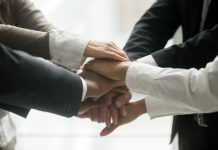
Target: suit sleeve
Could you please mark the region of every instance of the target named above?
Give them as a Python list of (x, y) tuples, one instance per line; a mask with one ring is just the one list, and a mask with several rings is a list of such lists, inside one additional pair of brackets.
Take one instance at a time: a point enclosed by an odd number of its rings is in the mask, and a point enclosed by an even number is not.
[(127, 43), (124, 48), (128, 55), (131, 60), (134, 60), (145, 56), (151, 54), (151, 53), (163, 48), (167, 42), (174, 34), (180, 23), (179, 20), (178, 15), (179, 17), (177, 6), (177, 2), (174, 0), (158, 0), (141, 18), (136, 24)]
[(29, 0), (10, 0), (12, 5), (10, 6), (12, 7), (11, 10), (15, 10), (11, 12), (13, 12), (13, 16), (12, 16), (16, 26), (20, 27), (34, 30), (47, 32), (55, 28), (54, 27), (54, 26), (50, 24), (40, 10), (35, 7), (33, 3)]
[(5, 45), (13, 49), (18, 49), (26, 52), (32, 55), (45, 58), (45, 59), (49, 59), (51, 58), (49, 48), (49, 33), (47, 32), (36, 31), (28, 29), (21, 28), (19, 27), (1, 24), (0, 25), (0, 42)]
[(164, 67), (170, 67), (185, 68), (189, 68), (193, 67), (198, 68), (205, 67), (206, 64), (214, 59), (218, 53), (218, 25), (215, 25), (212, 29), (203, 31), (194, 37), (179, 45), (175, 45), (165, 49), (163, 49), (153, 53), (152, 55), (159, 66)]
[[(1, 107), (19, 114), (25, 117), (27, 114), (29, 109), (36, 109), (68, 117), (70, 117), (77, 114), (80, 106), (82, 95), (82, 82), (79, 76), (54, 65), (45, 60), (39, 58), (33, 57), (21, 51), (11, 50), (5, 46), (1, 46), (0, 55), (0, 68), (1, 72), (0, 75), (0, 105)], [(19, 108), (23, 111), (21, 111), (15, 108)]]

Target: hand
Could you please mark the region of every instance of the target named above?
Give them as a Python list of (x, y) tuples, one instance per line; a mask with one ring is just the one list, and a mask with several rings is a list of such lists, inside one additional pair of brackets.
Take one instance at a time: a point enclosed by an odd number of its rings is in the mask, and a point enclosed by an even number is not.
[(79, 112), (78, 113), (78, 117), (82, 118), (86, 118), (89, 117), (85, 114), (88, 114), (86, 113), (93, 110), (94, 109), (103, 108), (108, 106), (111, 105), (112, 101), (111, 103), (110, 99), (107, 99), (95, 100), (92, 98), (88, 98), (82, 102), (80, 108)]
[(90, 97), (94, 97), (94, 98), (102, 96), (110, 91), (115, 87), (121, 86), (123, 83), (118, 81), (114, 81), (97, 74), (93, 72), (87, 71), (83, 71), (85, 72), (80, 73), (80, 76), (84, 78), (86, 82), (87, 86), (87, 89), (86, 98)]
[(112, 42), (105, 42), (93, 41), (89, 41), (89, 42), (85, 50), (84, 55), (86, 57), (101, 58), (105, 58), (120, 61), (127, 61), (128, 59), (128, 57), (124, 51), (122, 50), (116, 45)]
[(100, 135), (103, 136), (109, 135), (111, 133), (117, 128), (125, 124), (129, 123), (133, 121), (137, 118), (143, 114), (147, 112), (145, 102), (144, 100), (142, 100), (135, 102), (131, 103), (126, 106), (127, 110), (128, 113), (126, 117), (120, 116), (119, 115), (118, 121), (116, 125), (112, 124), (110, 127), (106, 127), (101, 131)]
[(92, 109), (88, 109), (90, 110), (85, 113), (87, 114), (82, 114), (83, 118), (90, 118), (91, 120), (92, 121), (100, 123), (106, 123), (106, 127), (110, 127), (111, 124), (117, 124), (118, 117), (118, 113), (122, 116), (126, 116), (127, 114), (126, 107), (125, 105), (129, 103), (129, 101), (131, 98), (131, 94), (129, 90), (125, 87), (119, 87), (112, 89), (110, 92), (101, 97), (96, 101), (106, 101), (108, 105), (110, 103), (113, 105), (109, 105), (101, 107), (96, 107)]
[(95, 59), (90, 61), (85, 65), (83, 70), (87, 70), (95, 72), (101, 75), (111, 79), (114, 80), (120, 80), (125, 81), (127, 71), (130, 64), (130, 62), (128, 61), (121, 62), (109, 60), (101, 59)]

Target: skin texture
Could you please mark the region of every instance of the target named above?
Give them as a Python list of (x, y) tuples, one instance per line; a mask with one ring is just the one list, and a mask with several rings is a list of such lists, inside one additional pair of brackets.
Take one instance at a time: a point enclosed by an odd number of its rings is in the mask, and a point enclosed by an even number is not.
[(120, 49), (117, 45), (112, 42), (106, 42), (96, 41), (90, 40), (86, 48), (84, 53), (84, 57), (88, 57), (99, 58), (109, 59), (119, 61), (127, 61), (128, 59), (128, 57), (124, 51)]
[(118, 81), (114, 81), (110, 79), (104, 77), (100, 75), (93, 72), (87, 71), (83, 71), (85, 72), (80, 73), (80, 76), (84, 78), (87, 85), (87, 89), (86, 98), (93, 97), (91, 98), (96, 98), (100, 97), (109, 92), (114, 88), (122, 85), (122, 83)]
[(128, 61), (124, 61), (122, 62), (110, 60), (100, 59), (95, 59), (89, 62), (84, 66), (84, 70), (87, 70), (95, 72), (110, 79), (114, 80), (118, 80), (125, 81), (126, 74), (129, 66), (131, 63)]
[(126, 106), (127, 112), (127, 116), (123, 117), (125, 116), (120, 115), (118, 116), (118, 120), (116, 124), (112, 124), (110, 127), (106, 127), (101, 131), (100, 136), (106, 136), (110, 134), (117, 128), (121, 126), (129, 123), (133, 121), (143, 114), (147, 112), (146, 109), (145, 103), (144, 100), (141, 100), (139, 101), (127, 104)]

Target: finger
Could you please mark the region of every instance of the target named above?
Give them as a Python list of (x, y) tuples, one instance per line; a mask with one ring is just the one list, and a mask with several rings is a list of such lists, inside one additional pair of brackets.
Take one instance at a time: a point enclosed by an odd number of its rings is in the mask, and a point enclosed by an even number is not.
[(106, 127), (110, 127), (111, 123), (111, 116), (110, 109), (107, 109), (105, 120)]
[(96, 122), (97, 120), (97, 109), (95, 108), (91, 110), (89, 116), (91, 120), (91, 121)]
[(112, 47), (116, 49), (121, 49), (112, 41), (109, 42), (108, 41), (106, 45), (109, 47)]
[(121, 52), (121, 55), (128, 59), (128, 57), (124, 51), (118, 47), (115, 43), (111, 41), (112, 42), (108, 42), (107, 46), (110, 48), (114, 48), (113, 49)]
[(128, 57), (125, 52), (118, 47), (118, 48), (107, 47), (106, 50), (107, 51), (113, 52), (123, 57), (127, 60), (128, 60)]
[(94, 101), (90, 99), (87, 100), (82, 102), (80, 108), (79, 113), (78, 111), (78, 115), (84, 114), (86, 112), (94, 108), (99, 107), (106, 106), (110, 104), (107, 99), (103, 99), (95, 101)]
[(124, 106), (119, 109), (120, 110), (120, 114), (122, 117), (126, 117), (128, 115), (127, 112), (126, 106)]
[(113, 125), (113, 123), (110, 127), (106, 127), (100, 132), (100, 136), (106, 136), (112, 133), (118, 126), (117, 125)]
[(115, 126), (117, 124), (118, 118), (118, 111), (112, 104), (110, 107), (111, 111), (112, 122)]
[(107, 107), (99, 107), (98, 110), (97, 122), (100, 123), (106, 122), (105, 121), (105, 119), (107, 111)]
[(121, 95), (116, 98), (115, 103), (116, 108), (120, 108), (126, 104), (129, 103), (129, 102), (132, 97), (131, 93), (130, 92), (126, 92), (126, 93)]
[(82, 119), (89, 118), (89, 113), (87, 112), (79, 115), (77, 115), (77, 117)]
[(120, 61), (126, 61), (129, 59), (126, 59), (123, 55), (122, 57), (123, 53), (122, 55), (119, 51), (102, 51), (102, 57), (100, 58), (104, 58)]

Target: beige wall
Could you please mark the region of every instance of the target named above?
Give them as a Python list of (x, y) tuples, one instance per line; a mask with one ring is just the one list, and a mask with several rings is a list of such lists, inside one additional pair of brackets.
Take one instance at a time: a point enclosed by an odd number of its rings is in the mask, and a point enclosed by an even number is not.
[(117, 28), (118, 26), (118, 32), (128, 32), (132, 29), (134, 25), (144, 13), (154, 2), (156, 0), (133, 0), (126, 2), (126, 0), (118, 0), (118, 8), (117, 6), (118, 15), (117, 20), (118, 18), (117, 24), (118, 22)]

